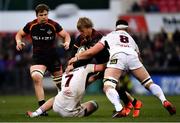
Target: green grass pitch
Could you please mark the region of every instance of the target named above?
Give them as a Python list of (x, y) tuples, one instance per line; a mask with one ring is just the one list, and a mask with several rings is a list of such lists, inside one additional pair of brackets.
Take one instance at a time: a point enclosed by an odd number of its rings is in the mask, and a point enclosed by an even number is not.
[[(135, 96), (143, 102), (143, 108), (142, 106), (140, 117), (136, 118), (133, 118), (131, 113), (128, 117), (122, 118), (118, 118), (114, 119), (110, 116), (112, 116), (113, 107), (111, 103), (107, 100), (104, 94), (98, 94), (96, 95), (86, 95), (83, 101), (91, 100), (95, 100), (97, 101), (99, 105), (99, 109), (92, 115), (88, 117), (80, 118), (62, 118), (52, 111), (49, 111), (49, 115), (48, 117), (44, 117), (30, 118), (25, 115), (26, 110), (34, 110), (37, 108), (37, 104), (35, 96), (32, 95), (30, 96), (0, 96), (0, 122), (140, 122), (176, 122), (180, 121), (180, 112), (179, 114), (180, 108), (180, 96), (168, 96), (167, 98), (176, 106), (177, 114), (173, 116), (170, 116), (166, 110), (163, 107), (158, 99), (152, 96)], [(53, 95), (48, 95), (47, 99), (48, 98)]]

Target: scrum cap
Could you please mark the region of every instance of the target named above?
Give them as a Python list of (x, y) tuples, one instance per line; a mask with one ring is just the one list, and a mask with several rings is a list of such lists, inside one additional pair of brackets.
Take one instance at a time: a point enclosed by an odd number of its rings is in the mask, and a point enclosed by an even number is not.
[(116, 23), (116, 29), (121, 29), (128, 28), (128, 22), (124, 20), (119, 19), (121, 20), (117, 20)]

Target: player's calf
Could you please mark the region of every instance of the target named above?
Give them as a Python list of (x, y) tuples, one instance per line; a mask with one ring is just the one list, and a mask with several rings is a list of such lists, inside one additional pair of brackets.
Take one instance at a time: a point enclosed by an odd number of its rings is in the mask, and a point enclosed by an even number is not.
[(92, 100), (93, 101), (89, 101), (87, 102), (82, 104), (82, 106), (86, 108), (85, 115), (83, 116), (88, 116), (95, 112), (98, 108), (98, 105), (96, 101)]

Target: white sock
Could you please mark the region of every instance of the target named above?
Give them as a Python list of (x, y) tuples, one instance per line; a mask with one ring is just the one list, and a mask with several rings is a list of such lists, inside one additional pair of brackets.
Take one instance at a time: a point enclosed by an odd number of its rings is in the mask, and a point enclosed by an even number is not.
[(164, 94), (162, 90), (159, 85), (153, 83), (153, 84), (150, 85), (149, 89), (153, 95), (154, 95), (160, 99), (162, 103), (163, 105), (163, 103), (166, 99)]
[(44, 111), (40, 108), (38, 108), (34, 113), (33, 111), (32, 116), (35, 117), (41, 115), (43, 112)]
[(109, 89), (105, 92), (107, 97), (114, 106), (116, 111), (121, 111), (123, 107), (122, 106), (120, 102), (120, 100), (119, 95), (115, 89)]

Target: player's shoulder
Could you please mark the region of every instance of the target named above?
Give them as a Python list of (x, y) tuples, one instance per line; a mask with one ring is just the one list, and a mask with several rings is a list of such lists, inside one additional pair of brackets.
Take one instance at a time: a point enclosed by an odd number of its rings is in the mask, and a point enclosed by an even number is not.
[(48, 19), (48, 23), (52, 24), (53, 25), (57, 25), (58, 23), (58, 22), (51, 19)]
[(28, 24), (26, 25), (32, 25), (37, 24), (37, 19), (35, 19), (26, 23)]
[(86, 40), (83, 35), (80, 34), (76, 36), (75, 39), (75, 43), (78, 47), (82, 45), (85, 45), (83, 44), (87, 41)]
[(118, 33), (116, 31), (112, 31), (108, 33), (104, 36), (107, 37)]
[(101, 32), (94, 29), (92, 30), (92, 34), (96, 36), (97, 37), (102, 37), (103, 35)]

